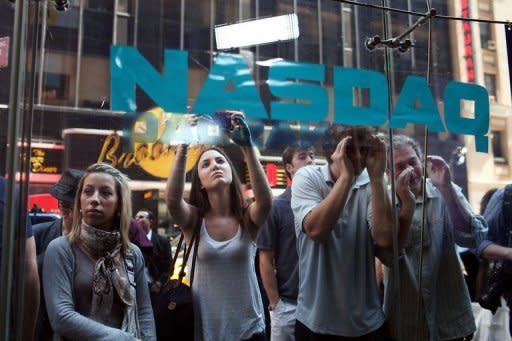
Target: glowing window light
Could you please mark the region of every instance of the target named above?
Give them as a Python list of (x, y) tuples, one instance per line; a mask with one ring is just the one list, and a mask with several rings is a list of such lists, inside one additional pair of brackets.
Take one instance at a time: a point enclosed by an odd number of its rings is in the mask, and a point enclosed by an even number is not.
[(234, 24), (215, 27), (215, 34), (217, 49), (222, 50), (270, 43), (278, 41), (283, 41), (295, 39), (299, 37), (299, 32), (298, 19), (296, 14), (289, 14), (287, 15), (277, 16)]

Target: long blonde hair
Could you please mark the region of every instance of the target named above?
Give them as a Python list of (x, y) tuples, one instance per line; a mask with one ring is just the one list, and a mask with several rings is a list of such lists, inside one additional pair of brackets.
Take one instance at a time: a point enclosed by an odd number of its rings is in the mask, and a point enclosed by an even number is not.
[(114, 179), (116, 186), (115, 185), (118, 198), (118, 207), (116, 219), (114, 223), (114, 227), (119, 229), (124, 250), (130, 249), (129, 230), (132, 215), (131, 192), (128, 186), (128, 177), (115, 168), (105, 163), (95, 163), (88, 167), (84, 175), (80, 180), (75, 197), (73, 208), (73, 222), (71, 230), (68, 236), (68, 240), (72, 244), (76, 243), (80, 238), (82, 218), (80, 203), (80, 199), (86, 177), (93, 173), (104, 173), (110, 175)]

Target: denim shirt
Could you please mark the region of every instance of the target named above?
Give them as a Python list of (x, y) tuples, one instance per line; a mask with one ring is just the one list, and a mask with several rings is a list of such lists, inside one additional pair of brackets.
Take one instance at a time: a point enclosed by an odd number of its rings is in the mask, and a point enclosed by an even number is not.
[(487, 221), (489, 228), (487, 238), (479, 245), (478, 250), (479, 256), (486, 247), (493, 243), (498, 245), (508, 247), (508, 239), (503, 208), (504, 188), (501, 188), (492, 196), (483, 215)]
[[(471, 215), (471, 233), (466, 233), (459, 230), (451, 222), (445, 202), (440, 193), (427, 178), (426, 189), (427, 199), (426, 221), (422, 248), (420, 243), (422, 218), (422, 197), (417, 198), (415, 211), (407, 239), (399, 257), (400, 299), (400, 317), (396, 316), (396, 302), (392, 299), (393, 287), (393, 275), (389, 267), (385, 272), (385, 311), (388, 311), (388, 318), (392, 332), (399, 317), (403, 340), (446, 340), (464, 337), (473, 333), (476, 329), (472, 312), (469, 294), (463, 276), (460, 262), (454, 243), (467, 248), (475, 249), (485, 237), (487, 226), (482, 216), (475, 214)], [(420, 308), (418, 308), (418, 289), (420, 285), (418, 275), (420, 253), (423, 253)], [(460, 201), (471, 212), (471, 208), (459, 187), (452, 184)]]

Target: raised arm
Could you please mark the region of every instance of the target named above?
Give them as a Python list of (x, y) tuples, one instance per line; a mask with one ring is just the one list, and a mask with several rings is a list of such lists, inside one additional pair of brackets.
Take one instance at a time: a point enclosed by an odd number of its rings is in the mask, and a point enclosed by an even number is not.
[(450, 218), (454, 227), (459, 230), (465, 233), (471, 233), (471, 216), (472, 214), (457, 195), (451, 181), (451, 174), (448, 166), (444, 159), (438, 156), (431, 155), (426, 158), (429, 162), (428, 168), (429, 172), (429, 176), (432, 182), (440, 192), (446, 204)]
[(251, 183), (251, 187), (253, 192), (255, 201), (248, 207), (248, 211), (249, 217), (255, 226), (259, 227), (265, 222), (272, 205), (272, 196), (270, 188), (261, 165), (257, 157), (257, 151), (255, 147), (246, 146), (242, 146), (241, 149), (245, 159), (249, 173)]
[(412, 221), (415, 209), (415, 197), (410, 187), (410, 182), (414, 173), (414, 169), (410, 166), (406, 166), (408, 167), (397, 176), (396, 187), (396, 191), (398, 198), (400, 201), (400, 207), (398, 219), (399, 228), (398, 233), (398, 250), (401, 250), (404, 246)]
[[(349, 191), (355, 179), (353, 166), (346, 154), (346, 149), (351, 137), (344, 137), (338, 144), (331, 157), (333, 162), (330, 166), (331, 169), (335, 169), (337, 175), (336, 180), (331, 190), (326, 197), (315, 206), (302, 220), (302, 228), (312, 240), (319, 242), (323, 242), (327, 239), (342, 211), (348, 196)], [(314, 188), (310, 191), (306, 188), (304, 193), (300, 188), (293, 186), (292, 194), (298, 198), (301, 196), (308, 198), (314, 192)], [(302, 181), (294, 178), (294, 182)]]
[(194, 225), (195, 227), (197, 216), (197, 209), (186, 202), (183, 197), (184, 193), (185, 179), (186, 172), (185, 172), (188, 149), (188, 145), (181, 144), (177, 149), (175, 161), (167, 180), (165, 195), (165, 201), (169, 212), (175, 221), (185, 233), (191, 230)]
[(270, 188), (261, 165), (258, 159), (258, 152), (257, 148), (253, 146), (249, 128), (241, 112), (232, 112), (231, 119), (233, 128), (229, 133), (230, 138), (241, 148), (248, 170), (255, 201), (249, 206), (247, 211), (248, 217), (253, 224), (251, 224), (251, 233), (256, 239), (257, 231), (261, 225), (265, 222), (272, 205), (272, 196)]
[(377, 245), (386, 248), (392, 246), (392, 219), (390, 199), (386, 189), (384, 174), (386, 166), (386, 148), (383, 140), (376, 136), (371, 136), (369, 141), (370, 146), (366, 162), (367, 170), (370, 178), (371, 198), (371, 205), (372, 215), (370, 224), (372, 236)]
[(444, 160), (438, 156), (428, 156), (429, 166), (429, 175), (432, 182), (440, 192), (446, 204), (451, 223), (454, 229), (457, 244), (464, 247), (475, 248), (484, 240), (487, 232), (487, 223), (483, 217), (473, 212), (470, 205), (460, 189), (453, 184), (451, 180), (451, 174), (448, 166)]

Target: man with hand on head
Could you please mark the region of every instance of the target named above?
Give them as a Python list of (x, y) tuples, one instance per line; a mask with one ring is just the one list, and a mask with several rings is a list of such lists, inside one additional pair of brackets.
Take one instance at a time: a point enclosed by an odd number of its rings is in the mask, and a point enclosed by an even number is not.
[[(303, 167), (296, 173), (293, 181), (291, 205), (294, 213), (299, 265), (299, 290), (297, 306), (295, 335), (297, 340), (346, 340), (352, 338), (373, 340), (377, 338), (385, 319), (378, 293), (375, 275), (375, 244), (387, 249), (392, 244), (392, 225), (390, 201), (387, 194), (384, 174), (386, 166), (385, 143), (369, 128), (333, 125), (327, 130), (324, 151), (328, 165)], [(374, 212), (370, 217), (369, 208)]]
[[(393, 276), (389, 275), (385, 291), (385, 311), (389, 310), (389, 336), (403, 340), (470, 340), (475, 328), (470, 299), (457, 254), (455, 244), (472, 249), (476, 248), (485, 237), (487, 226), (483, 217), (474, 213), (459, 187), (452, 183), (450, 170), (444, 159), (438, 156), (427, 156), (429, 176), (426, 180), (425, 189), (426, 209), (423, 210), (423, 184), (422, 152), (417, 142), (405, 135), (395, 135), (390, 148), (393, 152), (397, 194), (401, 211), (398, 238), (400, 291), (399, 296), (400, 316), (397, 316), (396, 303), (391, 296), (394, 290)], [(420, 255), (423, 259), (421, 283), (418, 278), (419, 263)], [(422, 244), (420, 242), (424, 210), (426, 216)], [(391, 256), (389, 252), (384, 263), (391, 267)], [(419, 293), (421, 306), (417, 307)], [(401, 326), (399, 331), (396, 324)], [(421, 293), (417, 292), (421, 286)]]
[[(284, 192), (273, 201), (272, 209), (266, 224), (262, 226), (257, 242), (259, 251), (259, 264), (262, 281), (270, 303), (271, 333), (271, 340), (279, 341), (284, 340), (294, 340), (295, 322), (295, 312), (297, 303), (298, 287), (298, 265), (293, 211), (291, 207), (291, 189), (289, 185)], [(297, 171), (302, 167), (313, 164), (314, 160), (313, 148), (287, 147), (282, 154), (283, 163), (287, 177), (291, 180)]]

